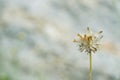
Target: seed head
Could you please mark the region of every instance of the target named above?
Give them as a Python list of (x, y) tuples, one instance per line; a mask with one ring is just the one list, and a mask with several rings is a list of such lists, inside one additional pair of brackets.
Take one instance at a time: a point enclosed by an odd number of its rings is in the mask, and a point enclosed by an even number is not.
[(78, 39), (74, 39), (73, 43), (74, 42), (77, 43), (79, 47), (80, 52), (84, 52), (82, 51), (89, 53), (93, 53), (91, 52), (95, 53), (97, 51), (100, 46), (99, 40), (100, 41), (102, 39), (103, 35), (101, 33), (104, 31), (100, 31), (97, 33), (92, 33), (92, 32), (89, 28), (88, 26), (87, 29), (87, 30), (85, 34), (83, 35), (82, 35), (78, 33), (77, 35)]

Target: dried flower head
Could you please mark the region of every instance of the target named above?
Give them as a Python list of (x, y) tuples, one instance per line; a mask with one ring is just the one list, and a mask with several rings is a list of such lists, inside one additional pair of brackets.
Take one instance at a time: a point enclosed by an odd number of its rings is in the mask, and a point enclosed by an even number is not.
[(77, 33), (78, 39), (74, 39), (74, 42), (78, 44), (79, 45), (79, 49), (82, 53), (84, 51), (88, 53), (93, 53), (91, 52), (95, 53), (98, 49), (100, 47), (100, 43), (99, 42), (103, 36), (101, 33), (104, 31), (100, 31), (97, 33), (92, 33), (90, 29), (88, 28), (90, 27), (87, 27), (87, 31), (84, 35), (78, 34)]

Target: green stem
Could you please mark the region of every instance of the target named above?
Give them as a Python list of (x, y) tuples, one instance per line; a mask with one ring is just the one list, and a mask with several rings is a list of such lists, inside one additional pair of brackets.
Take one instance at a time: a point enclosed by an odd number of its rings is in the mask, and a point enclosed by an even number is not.
[(90, 63), (90, 67), (89, 76), (89, 80), (92, 80), (92, 53), (89, 54)]

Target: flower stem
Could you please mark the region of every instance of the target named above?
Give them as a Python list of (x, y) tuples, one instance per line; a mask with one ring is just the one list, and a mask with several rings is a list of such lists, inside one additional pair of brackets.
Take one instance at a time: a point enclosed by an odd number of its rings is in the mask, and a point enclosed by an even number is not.
[(92, 80), (92, 53), (89, 54), (90, 66), (89, 76), (89, 80)]

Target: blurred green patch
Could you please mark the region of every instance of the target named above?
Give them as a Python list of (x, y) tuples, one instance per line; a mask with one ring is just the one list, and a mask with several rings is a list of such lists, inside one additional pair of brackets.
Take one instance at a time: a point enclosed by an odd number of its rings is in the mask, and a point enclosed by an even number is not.
[(0, 75), (0, 80), (12, 80), (10, 76), (6, 74), (2, 74), (4, 75)]

